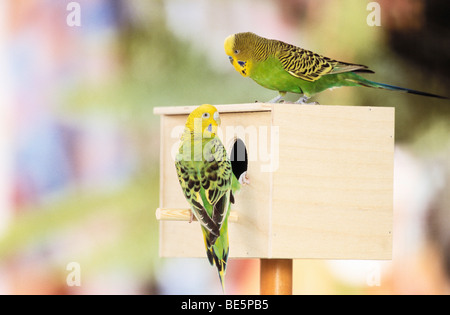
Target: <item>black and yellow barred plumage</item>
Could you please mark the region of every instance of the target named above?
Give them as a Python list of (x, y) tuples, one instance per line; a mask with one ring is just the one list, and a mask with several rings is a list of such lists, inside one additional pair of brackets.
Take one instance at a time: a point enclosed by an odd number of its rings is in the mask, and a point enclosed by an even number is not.
[(301, 78), (307, 81), (316, 81), (323, 75), (334, 73), (339, 73), (351, 71), (356, 72), (373, 72), (363, 65), (346, 63), (328, 58), (308, 50), (277, 40), (266, 39), (255, 34), (251, 33), (238, 33), (235, 37), (235, 49), (242, 57), (242, 52), (246, 50), (252, 51), (252, 57), (257, 61), (264, 61), (270, 56), (276, 56), (285, 70), (295, 77)]
[(231, 35), (225, 39), (225, 51), (236, 70), (244, 76), (249, 77), (264, 87), (275, 90), (282, 94), (290, 92), (304, 95), (299, 101), (304, 100), (317, 93), (332, 88), (346, 86), (362, 86), (381, 89), (401, 91), (426, 96), (441, 98), (447, 98), (441, 96), (371, 81), (361, 77), (358, 73), (374, 73), (367, 66), (339, 61), (318, 54), (313, 52), (281, 41), (263, 38), (253, 33), (248, 32)]
[[(197, 163), (188, 156), (185, 155), (183, 145), (181, 145), (175, 163), (179, 181), (185, 197), (194, 209), (193, 213), (210, 234), (209, 242), (213, 245), (220, 234), (220, 229), (227, 214), (228, 203), (230, 198), (231, 178), (232, 174), (231, 163), (226, 156), (226, 152), (221, 142), (218, 138), (213, 138), (202, 147), (208, 147), (204, 152), (205, 158), (201, 163)], [(210, 209), (206, 209), (204, 204), (206, 202), (213, 207)], [(195, 146), (195, 140), (193, 142)]]
[(224, 279), (229, 250), (227, 223), (231, 204), (234, 200), (232, 190), (238, 187), (232, 171), (232, 167), (223, 144), (216, 135), (217, 129), (220, 123), (219, 114), (214, 106), (206, 104), (194, 110), (188, 117), (177, 155), (175, 159), (175, 165), (178, 179), (184, 195), (189, 204), (193, 214), (201, 224), (208, 261), (217, 267), (221, 283), (224, 291)]

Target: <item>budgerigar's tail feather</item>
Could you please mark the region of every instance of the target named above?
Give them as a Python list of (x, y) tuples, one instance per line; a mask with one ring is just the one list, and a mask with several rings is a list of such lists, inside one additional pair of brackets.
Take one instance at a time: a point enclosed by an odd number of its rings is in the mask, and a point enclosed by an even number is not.
[(360, 78), (356, 78), (346, 79), (349, 81), (357, 84), (358, 85), (372, 88), (385, 89), (385, 90), (400, 91), (413, 94), (443, 99), (450, 99), (447, 97), (420, 91), (410, 89), (391, 85), (382, 83), (374, 82), (363, 78), (358, 76)]
[(218, 271), (219, 276), (223, 292), (225, 294), (225, 276), (229, 250), (228, 238), (228, 234), (226, 229), (222, 229), (221, 234), (217, 239), (213, 245), (211, 245), (209, 240), (207, 234), (204, 233), (204, 238), (207, 256), (209, 263), (213, 266), (215, 265)]
[(225, 277), (227, 262), (228, 256), (228, 252), (227, 252), (223, 254), (225, 255), (224, 256), (221, 260), (217, 255), (212, 256), (214, 257), (214, 262), (217, 268), (223, 292), (224, 294), (225, 292)]

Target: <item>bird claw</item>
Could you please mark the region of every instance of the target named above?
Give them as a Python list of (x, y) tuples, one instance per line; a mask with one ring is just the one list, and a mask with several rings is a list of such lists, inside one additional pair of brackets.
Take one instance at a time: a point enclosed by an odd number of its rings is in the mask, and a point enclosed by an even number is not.
[(299, 98), (294, 104), (311, 105), (319, 105), (319, 103), (318, 102), (314, 102), (308, 103), (309, 97), (303, 96)]
[(312, 102), (308, 103), (309, 97), (303, 96), (299, 98), (296, 102), (286, 102), (282, 97), (284, 96), (280, 95), (279, 95), (274, 98), (268, 101), (267, 103), (278, 103), (293, 104), (312, 105), (319, 105), (319, 103), (317, 102)]
[(268, 101), (267, 103), (278, 103), (282, 101), (284, 102), (283, 98), (282, 100), (282, 95), (277, 95), (276, 97)]
[(245, 172), (240, 175), (239, 179), (239, 183), (242, 185), (247, 185), (245, 184), (249, 185), (250, 183), (250, 181), (246, 170)]
[(190, 214), (190, 218), (189, 223), (193, 223), (192, 222), (194, 218), (194, 215), (191, 209)]

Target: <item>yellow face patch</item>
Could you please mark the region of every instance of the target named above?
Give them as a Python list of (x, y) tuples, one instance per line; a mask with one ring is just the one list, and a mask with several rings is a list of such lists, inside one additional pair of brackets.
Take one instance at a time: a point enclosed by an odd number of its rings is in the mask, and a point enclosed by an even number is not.
[(233, 62), (233, 66), (234, 66), (236, 71), (240, 73), (242, 76), (247, 77), (249, 76), (249, 71), (248, 62), (244, 61), (235, 60), (234, 58)]
[(239, 58), (240, 52), (239, 50), (235, 50), (235, 36), (234, 34), (229, 36), (225, 39), (224, 46), (225, 52), (229, 57), (231, 64), (234, 66), (235, 70), (245, 77), (248, 77), (250, 72), (250, 68), (249, 61), (241, 60)]
[(234, 34), (229, 36), (225, 39), (224, 45), (225, 53), (229, 56), (233, 57), (233, 49), (235, 41), (235, 36)]
[(201, 135), (205, 138), (209, 138), (214, 137), (217, 133), (218, 127), (220, 124), (220, 118), (219, 114), (217, 110), (213, 105), (207, 104), (203, 104), (195, 109), (188, 117), (186, 124), (186, 126), (189, 130), (193, 131), (194, 134)]

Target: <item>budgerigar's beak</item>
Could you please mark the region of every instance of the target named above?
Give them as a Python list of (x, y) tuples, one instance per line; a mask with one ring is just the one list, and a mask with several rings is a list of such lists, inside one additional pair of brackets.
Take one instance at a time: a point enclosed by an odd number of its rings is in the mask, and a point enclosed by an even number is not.
[(233, 64), (233, 60), (234, 62), (233, 57), (230, 56), (228, 57), (231, 64)]

